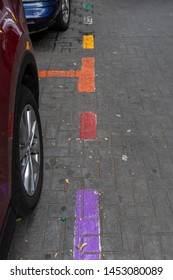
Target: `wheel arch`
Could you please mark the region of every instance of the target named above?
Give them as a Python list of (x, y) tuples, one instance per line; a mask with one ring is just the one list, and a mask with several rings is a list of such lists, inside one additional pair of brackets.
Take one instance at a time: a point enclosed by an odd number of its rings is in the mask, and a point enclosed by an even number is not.
[(34, 57), (32, 53), (28, 51), (26, 51), (24, 56), (22, 62), (19, 73), (18, 78), (16, 90), (15, 106), (15, 108), (18, 101), (19, 103), (18, 99), (20, 98), (19, 94), (20, 90), (20, 88), (22, 84), (29, 88), (30, 90), (33, 94), (37, 103), (37, 104), (39, 108), (39, 89), (38, 74), (36, 62)]

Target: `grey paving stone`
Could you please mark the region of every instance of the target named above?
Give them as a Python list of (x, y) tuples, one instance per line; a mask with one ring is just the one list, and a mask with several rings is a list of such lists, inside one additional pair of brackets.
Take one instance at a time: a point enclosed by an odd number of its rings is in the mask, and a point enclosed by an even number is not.
[(172, 212), (170, 207), (169, 202), (167, 195), (163, 190), (158, 188), (159, 189), (151, 190), (150, 192), (152, 199), (154, 207), (156, 214), (156, 216), (161, 217), (167, 217), (172, 216)]
[[(66, 242), (64, 243), (63, 254), (63, 260), (73, 260), (74, 258), (73, 254), (74, 248), (74, 237), (73, 233), (72, 235), (68, 234), (70, 235), (65, 235), (65, 238)], [(73, 226), (74, 228), (74, 225)]]
[[(105, 206), (101, 213), (102, 214), (101, 227), (101, 233), (106, 234), (110, 234), (117, 233), (119, 229), (118, 211), (117, 206), (113, 206), (115, 205), (111, 206)], [(112, 214), (114, 214), (114, 215), (112, 218)]]
[(99, 178), (101, 177), (92, 177), (90, 178), (85, 178), (84, 183), (85, 183), (85, 187), (87, 188), (96, 189), (99, 191), (107, 192), (110, 189), (114, 189), (115, 191), (116, 185), (116, 181), (115, 177)]
[(62, 242), (63, 226), (61, 221), (57, 219), (48, 219), (47, 221), (45, 234), (44, 243), (44, 249), (51, 251), (51, 250), (56, 251), (57, 251), (61, 250), (62, 246)]
[(116, 251), (121, 252), (122, 250), (122, 248), (121, 237), (119, 233), (117, 234), (112, 234), (102, 235), (101, 237), (102, 253), (103, 254), (105, 254), (107, 252), (118, 252)]
[(139, 221), (140, 225), (141, 231), (145, 233), (162, 233), (166, 232), (171, 233), (173, 232), (173, 223), (172, 218), (169, 218), (166, 217), (162, 218), (143, 218), (143, 219)]
[(163, 251), (165, 254), (172, 253), (173, 253), (173, 234), (163, 234), (162, 233), (161, 238), (162, 243)]
[(123, 251), (128, 252), (137, 252), (141, 251), (141, 241), (139, 232), (138, 225), (135, 219), (121, 219), (120, 223), (121, 225), (122, 242), (123, 246)]
[(101, 158), (100, 161), (99, 166), (100, 164), (100, 176), (103, 177), (108, 177), (114, 175), (115, 171), (114, 164), (113, 166), (113, 161), (112, 159), (107, 157), (108, 158)]
[(130, 203), (126, 204), (122, 204), (120, 208), (120, 214), (122, 218), (126, 218), (145, 217), (150, 217), (155, 216), (155, 213), (152, 204), (140, 203)]
[(150, 194), (148, 190), (144, 190), (141, 188), (142, 189), (138, 188), (140, 189), (135, 189), (134, 192), (134, 200), (139, 203), (151, 203), (152, 199), (151, 201), (151, 197)]
[(31, 234), (32, 233), (43, 234), (45, 230), (46, 226), (46, 224), (42, 222), (45, 220), (46, 220), (47, 214), (47, 205), (38, 205), (31, 216), (29, 216), (27, 226), (26, 232)]
[(134, 176), (132, 182), (134, 191), (136, 191), (140, 190), (145, 192), (147, 191), (149, 186), (147, 178), (136, 178)]
[(120, 252), (116, 253), (112, 253), (108, 252), (110, 253), (104, 253), (103, 256), (103, 260), (144, 260), (143, 254), (141, 253), (133, 253), (127, 254), (129, 253), (122, 253)]
[(161, 241), (159, 235), (149, 234), (145, 233), (147, 234), (142, 234), (142, 241), (144, 254), (144, 258), (147, 260), (151, 260), (156, 259), (154, 260), (164, 259), (164, 256), (162, 250)]

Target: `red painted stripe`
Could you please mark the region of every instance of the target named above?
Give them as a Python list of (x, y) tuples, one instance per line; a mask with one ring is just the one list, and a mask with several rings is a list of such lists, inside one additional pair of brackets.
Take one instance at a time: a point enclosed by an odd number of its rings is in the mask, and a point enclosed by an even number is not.
[(80, 139), (96, 139), (97, 137), (96, 133), (97, 119), (96, 114), (92, 112), (85, 112), (80, 114)]

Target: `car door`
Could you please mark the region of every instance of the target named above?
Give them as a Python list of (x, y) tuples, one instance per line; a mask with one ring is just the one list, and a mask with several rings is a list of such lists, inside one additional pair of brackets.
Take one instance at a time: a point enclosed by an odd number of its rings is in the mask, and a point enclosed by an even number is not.
[[(0, 71), (1, 75), (0, 78), (0, 227), (1, 227), (6, 213), (10, 197), (8, 185), (8, 164), (7, 147), (8, 149), (7, 140), (7, 118), (8, 100), (8, 96), (6, 93), (8, 90), (8, 86), (6, 82), (8, 78), (8, 72), (4, 56), (4, 52), (6, 47), (5, 42), (6, 44), (6, 40), (4, 30), (4, 24), (6, 20), (8, 13), (5, 8), (2, 0), (0, 3), (0, 62), (1, 60), (0, 67)], [(6, 78), (6, 80), (3, 79)]]
[(14, 73), (14, 62), (17, 61), (16, 52), (16, 46), (18, 42), (18, 36), (16, 30), (16, 19), (13, 13), (13, 7), (10, 0), (1, 0), (0, 3), (0, 231), (7, 211), (11, 195), (10, 177), (10, 170), (11, 166), (10, 161), (11, 153), (10, 149), (12, 134), (12, 122), (13, 114), (11, 111), (11, 106), (13, 95), (11, 90)]

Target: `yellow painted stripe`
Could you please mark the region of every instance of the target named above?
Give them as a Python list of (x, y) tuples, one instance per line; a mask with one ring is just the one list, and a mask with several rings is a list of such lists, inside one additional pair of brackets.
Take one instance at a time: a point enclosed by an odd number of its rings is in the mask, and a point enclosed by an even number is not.
[(92, 35), (84, 35), (83, 38), (83, 48), (86, 49), (94, 49), (94, 36)]

